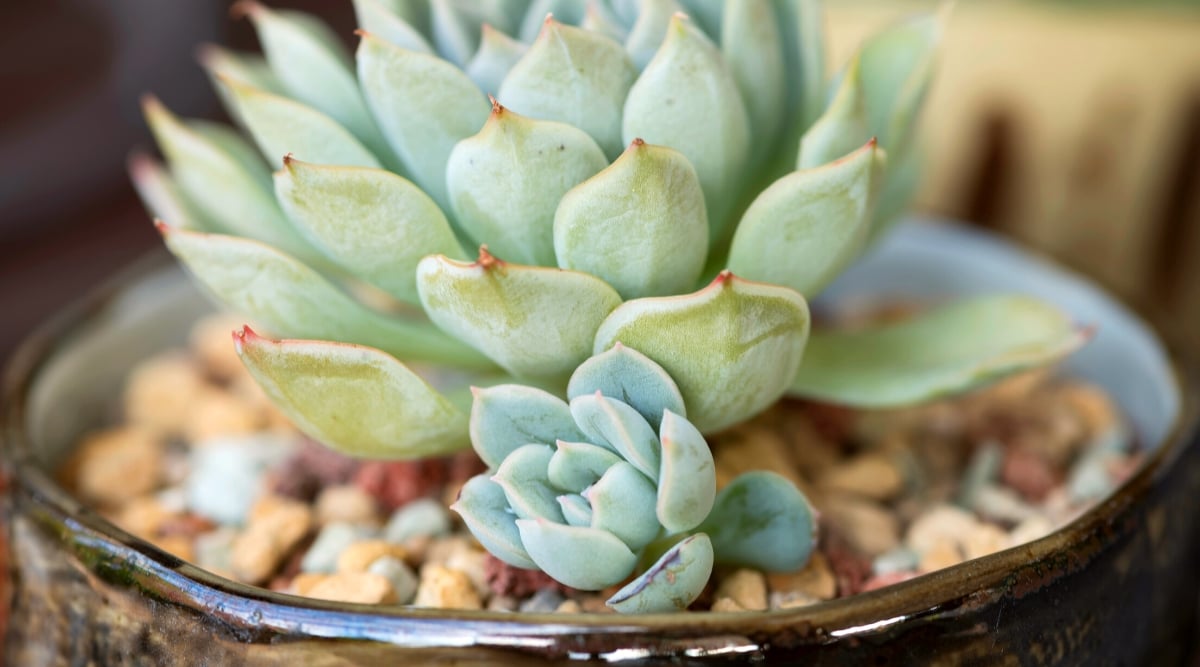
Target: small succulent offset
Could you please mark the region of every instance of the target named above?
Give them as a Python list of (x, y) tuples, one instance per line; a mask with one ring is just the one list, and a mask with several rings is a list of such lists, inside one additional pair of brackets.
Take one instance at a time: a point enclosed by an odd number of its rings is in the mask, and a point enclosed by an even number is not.
[(680, 390), (663, 368), (633, 349), (618, 345), (584, 362), (570, 377), (566, 401), (540, 389), (519, 385), (502, 385), (476, 391), (470, 426), (472, 446), (492, 470), (468, 480), (454, 506), (477, 539), (498, 558), (516, 567), (540, 569), (561, 583), (584, 590), (604, 589), (622, 582), (641, 565), (643, 572), (608, 599), (608, 605), (623, 613), (647, 613), (683, 610), (701, 594), (715, 562), (782, 571), (796, 570), (806, 562), (814, 546), (816, 522), (808, 502), (788, 480), (769, 472), (747, 473), (733, 480), (717, 495), (715, 465), (707, 442), (688, 418)]

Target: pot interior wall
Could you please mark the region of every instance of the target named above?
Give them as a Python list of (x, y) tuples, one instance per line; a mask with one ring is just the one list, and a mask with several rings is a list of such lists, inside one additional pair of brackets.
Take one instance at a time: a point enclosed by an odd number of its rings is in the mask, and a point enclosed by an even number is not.
[[(1098, 383), (1112, 393), (1127, 413), (1140, 440), (1153, 446), (1163, 441), (1180, 410), (1180, 394), (1165, 351), (1151, 330), (1127, 309), (1079, 277), (975, 229), (927, 221), (906, 222), (829, 287), (819, 301), (825, 303), (883, 297), (934, 299), (959, 295), (1001, 292), (1030, 293), (1060, 305), (1082, 324), (1097, 327), (1094, 339), (1065, 363), (1067, 372)], [(154, 270), (119, 293), (60, 347), (40, 372), (30, 397), (28, 421), (30, 437), (44, 466), (55, 465), (83, 432), (116, 417), (123, 378), (137, 362), (183, 341), (193, 320), (213, 308), (178, 268), (171, 266)]]

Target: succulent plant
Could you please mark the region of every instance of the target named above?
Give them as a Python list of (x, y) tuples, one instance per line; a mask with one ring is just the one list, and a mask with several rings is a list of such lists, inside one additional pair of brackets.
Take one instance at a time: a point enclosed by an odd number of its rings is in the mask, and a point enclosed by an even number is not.
[(362, 35), (354, 62), (344, 54), (336, 36), (309, 16), (246, 2), (237, 6), (257, 28), (266, 58), (208, 47), (201, 57), (234, 118), (254, 142), (219, 124), (178, 119), (152, 98), (144, 109), (169, 166), (138, 156), (132, 164), (134, 178), (171, 250), (211, 294), (273, 335), (307, 340), (273, 340), (248, 330), (236, 337), (242, 360), (274, 401), (308, 434), (351, 455), (405, 458), (468, 446), (467, 386), (522, 380), (561, 395), (572, 372), (589, 357), (623, 343), (653, 360), (673, 378), (699, 432), (714, 432), (756, 414), (787, 393), (857, 405), (899, 405), (962, 389), (1058, 357), (1080, 343), (1081, 335), (1058, 310), (1021, 296), (984, 297), (938, 309), (907, 322), (851, 333), (811, 331), (807, 301), (880, 234), (907, 202), (916, 183), (915, 121), (930, 79), (941, 21), (926, 15), (896, 24), (866, 41), (834, 81), (826, 82), (819, 5), (811, 0), (428, 0), (355, 0)]
[(648, 560), (651, 564), (607, 601), (617, 611), (647, 613), (684, 609), (699, 596), (710, 576), (714, 561), (773, 570), (796, 570), (805, 563), (813, 548), (816, 524), (809, 504), (790, 482), (774, 473), (756, 472), (738, 477), (717, 495), (715, 464), (703, 435), (687, 418), (682, 393), (664, 369), (642, 354), (619, 344), (583, 363), (570, 377), (567, 402), (543, 390), (523, 385), (502, 385), (476, 391), (470, 428), (472, 446), (492, 470), (468, 480), (454, 506), (477, 539), (498, 558), (517, 567), (540, 569), (564, 584), (584, 590), (598, 590), (619, 584)]

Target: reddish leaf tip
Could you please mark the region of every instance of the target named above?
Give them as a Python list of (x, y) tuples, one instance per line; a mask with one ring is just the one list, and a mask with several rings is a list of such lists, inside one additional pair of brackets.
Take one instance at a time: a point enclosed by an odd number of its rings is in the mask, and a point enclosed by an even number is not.
[(716, 277), (713, 282), (714, 285), (722, 285), (731, 282), (735, 276), (730, 269), (724, 269)]
[(159, 219), (155, 219), (153, 224), (158, 232), (164, 237), (168, 235), (171, 231), (170, 226), (166, 224), (163, 220)]
[(497, 118), (504, 113), (505, 107), (499, 103), (497, 99), (493, 95), (489, 93), (488, 98), (492, 106), (492, 110), (491, 114), (493, 118)]
[(486, 244), (480, 245), (478, 257), (475, 263), (478, 266), (486, 270), (498, 267), (503, 266), (504, 262), (494, 256), (489, 252)]
[(290, 168), (293, 164), (298, 161), (292, 152), (288, 152), (283, 156), (282, 161), (283, 165)]
[(369, 32), (362, 28), (358, 28), (353, 31), (353, 35), (363, 38), (368, 38), (372, 36)]
[(254, 0), (239, 0), (231, 5), (229, 11), (229, 15), (232, 19), (237, 20), (248, 17), (252, 19), (258, 16), (265, 8), (259, 3)]
[(646, 142), (640, 137), (635, 137), (630, 144), (630, 149), (639, 148), (645, 146)]
[(866, 146), (870, 148), (876, 148), (878, 143), (878, 138), (873, 136), (867, 142)]

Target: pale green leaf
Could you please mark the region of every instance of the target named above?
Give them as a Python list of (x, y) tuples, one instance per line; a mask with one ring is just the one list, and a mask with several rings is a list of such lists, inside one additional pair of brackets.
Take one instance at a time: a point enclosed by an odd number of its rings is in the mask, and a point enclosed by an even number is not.
[(444, 330), (480, 350), (514, 375), (564, 383), (572, 371), (590, 355), (592, 339), (599, 324), (620, 302), (620, 298), (612, 288), (592, 276), (577, 272), (506, 264), (481, 251), (480, 261), (470, 264), (455, 262), (442, 256), (429, 256), (418, 264), (418, 290), (422, 304), (432, 320)]
[(553, 224), (553, 243), (559, 266), (589, 273), (609, 282), (624, 299), (682, 293), (692, 288), (701, 275), (709, 245), (708, 222), (703, 192), (695, 171), (683, 155), (672, 149), (636, 140), (612, 165), (567, 192), (558, 205)]
[(579, 493), (598, 481), (610, 467), (623, 460), (609, 448), (587, 443), (562, 441), (556, 443), (556, 449), (548, 467), (548, 474), (551, 481), (560, 489)]
[(672, 21), (662, 46), (631, 89), (624, 108), (623, 136), (627, 143), (639, 137), (649, 143), (665, 145), (681, 152), (695, 168), (705, 196), (711, 240), (723, 240), (727, 235), (728, 218), (742, 185), (751, 149), (749, 120), (737, 85), (718, 48), (682, 15), (677, 15)]
[(556, 208), (565, 192), (606, 167), (606, 160), (601, 150), (586, 133), (563, 123), (530, 119), (494, 103), (491, 116), (478, 134), (462, 141), (453, 149), (446, 167), (446, 178), (451, 205), (460, 226), (474, 239), (502, 257), (517, 263), (546, 266), (555, 266), (553, 227)]
[(835, 95), (829, 106), (822, 115), (802, 137), (797, 160), (797, 169), (811, 169), (843, 157), (862, 146), (869, 139), (857, 57), (848, 64)]
[(430, 0), (431, 30), (433, 41), (441, 57), (459, 67), (464, 67), (477, 49), (480, 37), (480, 25), (472, 20), (471, 14), (460, 10), (465, 6), (451, 0)]
[(638, 74), (619, 44), (609, 38), (551, 20), (547, 22), (526, 54), (513, 67), (501, 85), (499, 97), (505, 105), (522, 114), (535, 118), (564, 122), (589, 134), (609, 157), (615, 157), (623, 149), (621, 117), (625, 99)]
[(294, 223), (343, 269), (384, 290), (396, 298), (411, 303), (419, 303), (416, 287), (416, 267), (422, 257), (435, 253), (461, 258), (465, 257), (444, 214), (424, 192), (403, 178), (382, 169), (325, 166), (289, 159), (275, 177), (277, 198)]
[(725, 0), (720, 44), (722, 53), (732, 72), (744, 102), (750, 123), (753, 144), (752, 161), (757, 163), (777, 148), (781, 126), (787, 101), (787, 92), (784, 48), (775, 11), (772, 6), (775, 0)]
[(658, 481), (659, 487), (656, 508), (657, 520), (670, 532), (683, 532), (693, 529), (707, 517), (713, 506), (716, 490), (716, 477), (714, 460), (709, 446), (698, 430), (686, 419), (666, 409), (662, 419), (660, 437), (662, 456)]
[(220, 97), (225, 108), (234, 119), (244, 125), (231, 92), (222, 84), (222, 80), (236, 81), (264, 91), (279, 94), (285, 94), (283, 85), (277, 78), (264, 58), (258, 54), (234, 52), (215, 45), (203, 45), (198, 54), (198, 60), (205, 69), (212, 85)]
[(558, 500), (567, 524), (573, 526), (590, 527), (592, 522), (592, 508), (590, 503), (580, 495), (576, 494), (566, 494), (558, 496)]
[(528, 46), (516, 40), (487, 24), (484, 24), (479, 48), (464, 70), (481, 90), (493, 95), (498, 92), (503, 81), (513, 67), (528, 51)]
[(628, 31), (608, 5), (600, 0), (589, 0), (586, 6), (584, 16), (579, 26), (588, 31), (602, 35), (619, 42), (623, 42), (627, 36)]
[(357, 53), (359, 77), (369, 105), (388, 139), (414, 181), (437, 202), (444, 211), (450, 211), (445, 183), (446, 163), (453, 148), (460, 140), (476, 133), (488, 117), (488, 101), (469, 78), (457, 68), (440, 58), (403, 49), (369, 34), (364, 34)]
[(467, 446), (467, 416), (413, 372), (389, 355), (371, 348), (340, 343), (296, 340), (274, 341), (260, 337), (248, 328), (235, 335), (236, 348), (244, 364), (276, 406), (304, 433), (342, 453), (357, 457), (407, 459), (447, 453)]
[(644, 70), (663, 42), (669, 25), (674, 15), (682, 10), (680, 5), (674, 0), (639, 0), (639, 13), (624, 43), (624, 47), (638, 71)]
[(136, 153), (130, 157), (128, 169), (140, 199), (152, 217), (161, 220), (171, 228), (198, 231), (215, 231), (212, 224), (185, 197), (164, 165), (145, 154)]
[(516, 523), (526, 550), (538, 567), (555, 580), (581, 590), (600, 590), (620, 582), (632, 572), (637, 562), (637, 556), (619, 539), (611, 533), (596, 528), (568, 526), (543, 520), (517, 520)]
[(775, 182), (757, 197), (744, 214), (733, 240), (728, 265), (733, 272), (746, 278), (786, 286), (810, 296), (815, 294), (839, 273), (861, 250), (868, 239), (881, 176), (883, 156), (873, 141), (850, 155), (819, 168), (794, 172)]
[(773, 472), (755, 471), (739, 475), (718, 493), (711, 513), (698, 530), (711, 536), (716, 563), (757, 569), (769, 572), (789, 572), (799, 570), (808, 560), (815, 546), (818, 528), (815, 513), (807, 500), (789, 480)]
[(569, 25), (579, 25), (583, 19), (585, 10), (585, 2), (581, 0), (534, 0), (528, 8), (516, 34), (525, 43), (533, 42), (543, 28), (548, 16), (552, 15), (555, 21)]
[(869, 130), (889, 152), (899, 155), (908, 149), (910, 134), (932, 79), (945, 16), (930, 14), (923, 14), (895, 24), (868, 39), (859, 50), (858, 58)]
[(683, 399), (677, 386), (663, 368), (639, 352), (618, 343), (608, 350), (590, 358), (579, 366), (571, 376), (568, 386), (567, 394), (569, 399), (598, 392), (604, 395), (621, 401), (638, 411), (655, 430), (659, 429), (664, 411), (669, 410), (681, 416), (686, 416)]
[(471, 409), (469, 430), (473, 447), (481, 459), (490, 467), (495, 468), (512, 452), (526, 444), (554, 444), (561, 440), (579, 441), (585, 437), (576, 427), (567, 403), (546, 391), (522, 385), (509, 384), (474, 390), (474, 401)]
[(670, 549), (651, 567), (608, 599), (606, 604), (620, 613), (666, 613), (686, 610), (702, 593), (711, 575), (714, 561), (712, 542), (707, 535), (701, 533), (686, 537)]
[(888, 407), (912, 404), (967, 390), (1011, 373), (1047, 364), (1077, 349), (1089, 338), (1057, 308), (1028, 296), (997, 295), (971, 298), (932, 309), (903, 321), (852, 332), (813, 332), (806, 357), (790, 393), (824, 401), (867, 408)]
[(214, 296), (236, 312), (242, 313), (274, 334), (294, 338), (330, 340), (362, 344), (381, 349), (400, 358), (438, 362), (457, 367), (486, 368), (489, 363), (475, 351), (450, 338), (427, 322), (417, 322), (388, 318), (359, 304), (307, 266), (288, 255), (255, 241), (228, 236), (162, 229), (167, 246)]
[(683, 296), (639, 299), (624, 303), (605, 320), (596, 335), (594, 350), (597, 354), (620, 342), (639, 351), (663, 367), (677, 383), (687, 405), (689, 418), (701, 431), (712, 432), (754, 416), (776, 401), (792, 382), (799, 367), (809, 329), (808, 307), (802, 296), (789, 288), (746, 281), (724, 272), (705, 289)]
[(542, 444), (526, 444), (516, 449), (503, 460), (492, 478), (503, 490), (514, 513), (521, 519), (544, 519), (561, 523), (565, 520), (557, 500), (559, 493), (550, 483), (546, 472), (555, 448)]
[(403, 16), (396, 12), (387, 0), (352, 0), (359, 28), (406, 49), (417, 52), (432, 54), (434, 50), (419, 29), (407, 22)]
[(686, 12), (709, 37), (715, 41), (720, 39), (723, 28), (723, 16), (725, 9), (724, 3), (719, 0), (679, 0)]
[(654, 483), (629, 463), (622, 461), (611, 466), (595, 484), (582, 494), (590, 503), (592, 510), (592, 527), (608, 531), (618, 537), (633, 551), (639, 551), (657, 537), (661, 528), (651, 508), (655, 506), (656, 490)]
[(797, 150), (801, 136), (821, 114), (826, 105), (826, 68), (824, 17), (820, 0), (777, 0), (774, 4), (783, 41), (787, 90), (787, 110), (784, 120), (786, 131), (781, 138), (780, 151), (780, 163), (789, 171), (796, 162)]
[(501, 488), (485, 474), (473, 477), (464, 484), (455, 503), (449, 507), (460, 515), (467, 527), (484, 548), (504, 562), (519, 568), (536, 569), (537, 565), (531, 560), (521, 541), (516, 525), (516, 516), (509, 510), (508, 501)]
[(621, 401), (603, 396), (598, 392), (594, 394), (574, 397), (569, 404), (576, 423), (592, 443), (610, 448), (652, 480), (657, 480), (660, 462), (660, 447), (657, 435), (646, 420), (634, 409)]

